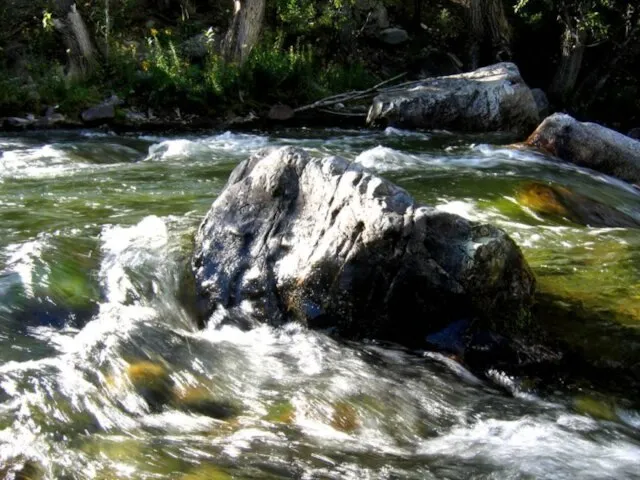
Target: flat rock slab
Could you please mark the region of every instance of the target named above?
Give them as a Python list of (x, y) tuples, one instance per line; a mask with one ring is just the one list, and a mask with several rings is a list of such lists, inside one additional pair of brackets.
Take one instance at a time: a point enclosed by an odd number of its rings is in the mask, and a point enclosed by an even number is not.
[(557, 113), (546, 118), (529, 138), (526, 143), (567, 162), (601, 172), (631, 183), (640, 184), (640, 142), (618, 132), (594, 123), (580, 122), (566, 114)]
[(500, 63), (471, 72), (449, 76), (425, 79), (417, 85), (404, 88), (390, 89), (375, 97), (369, 111), (367, 123), (371, 125), (389, 125), (404, 128), (445, 129), (464, 132), (490, 132), (501, 131), (521, 133), (529, 133), (539, 122), (538, 107), (531, 91), (522, 78), (516, 65), (509, 63)]
[(481, 320), (487, 325), (515, 328), (527, 317), (535, 286), (535, 280), (518, 247), (505, 232), (492, 226), (470, 222), (460, 217), (416, 204), (406, 191), (350, 162), (338, 157), (312, 158), (303, 150), (286, 147), (262, 152), (243, 162), (233, 172), (225, 189), (213, 204), (197, 234), (193, 266), (202, 314), (214, 321), (241, 317), (276, 325), (296, 320), (313, 328), (330, 328), (349, 338), (376, 337), (412, 344), (424, 341), (424, 336), (460, 319)]

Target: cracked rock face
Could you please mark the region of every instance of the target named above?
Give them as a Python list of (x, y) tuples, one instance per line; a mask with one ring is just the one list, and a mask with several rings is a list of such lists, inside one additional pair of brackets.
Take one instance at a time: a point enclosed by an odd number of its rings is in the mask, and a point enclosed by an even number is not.
[(374, 125), (389, 125), (402, 128), (445, 129), (466, 132), (489, 132), (500, 131), (522, 133), (529, 133), (537, 124), (539, 120), (538, 107), (531, 91), (522, 78), (516, 65), (512, 63), (499, 63), (470, 72), (451, 76), (429, 78), (409, 87), (389, 88), (383, 93), (375, 97), (367, 117), (367, 123)]
[(353, 338), (376, 337), (412, 344), (458, 319), (479, 319), (491, 325), (514, 324), (528, 312), (535, 281), (518, 247), (504, 232), (492, 226), (474, 223), (457, 216), (416, 204), (406, 191), (341, 158), (312, 159), (302, 150), (286, 147), (256, 155), (238, 166), (233, 172), (225, 189), (212, 206), (197, 234), (193, 266), (203, 314), (215, 320), (243, 317), (276, 325), (289, 321), (299, 321), (313, 328), (332, 328), (342, 335)]

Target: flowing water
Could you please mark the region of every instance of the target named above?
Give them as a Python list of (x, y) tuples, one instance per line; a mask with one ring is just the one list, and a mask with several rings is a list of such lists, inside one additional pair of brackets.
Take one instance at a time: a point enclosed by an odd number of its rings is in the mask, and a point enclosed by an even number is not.
[[(606, 354), (637, 353), (640, 310), (640, 230), (582, 227), (559, 217), (544, 217), (519, 202), (518, 189), (531, 179), (566, 186), (638, 218), (639, 193), (611, 178), (555, 162), (537, 153), (505, 146), (508, 139), (455, 136), (447, 133), (410, 133), (389, 129), (385, 131), (293, 130), (268, 134), (224, 134), (180, 137), (120, 136), (95, 132), (40, 133), (0, 136), (0, 478), (111, 479), (295, 479), (640, 478), (640, 414), (636, 390), (614, 397), (589, 385), (544, 388), (496, 370), (474, 375), (452, 358), (430, 351), (416, 352), (372, 342), (349, 343), (293, 325), (278, 330), (267, 326), (251, 330), (198, 328), (188, 301), (188, 264), (194, 232), (235, 165), (257, 149), (272, 145), (298, 144), (316, 155), (338, 154), (366, 166), (408, 189), (419, 200), (472, 219), (492, 222), (507, 230), (522, 247), (544, 288), (563, 306), (596, 313), (594, 325), (568, 314), (568, 326), (559, 321), (557, 331), (589, 346), (593, 328)], [(598, 328), (623, 334), (600, 335)]]

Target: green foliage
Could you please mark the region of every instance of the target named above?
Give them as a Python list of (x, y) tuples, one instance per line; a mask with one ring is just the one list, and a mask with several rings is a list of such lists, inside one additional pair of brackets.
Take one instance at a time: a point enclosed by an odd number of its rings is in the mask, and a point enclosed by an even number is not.
[(321, 90), (314, 80), (317, 74), (314, 68), (315, 61), (312, 49), (305, 45), (292, 46), (283, 49), (281, 41), (277, 41), (271, 46), (262, 44), (253, 51), (247, 63), (243, 68), (242, 79), (245, 84), (252, 84), (256, 86), (256, 91), (263, 101), (274, 101), (286, 98), (295, 98), (303, 100)]
[(530, 21), (542, 21), (546, 16), (550, 19), (555, 18), (568, 28), (575, 32), (584, 32), (588, 34), (591, 40), (599, 41), (605, 39), (609, 32), (610, 24), (607, 20), (607, 15), (615, 6), (616, 0), (565, 0), (558, 2), (553, 2), (546, 0), (518, 0), (514, 6), (515, 13)]
[(346, 65), (325, 62), (314, 54), (313, 48), (309, 45), (283, 46), (281, 36), (272, 43), (265, 41), (254, 48), (246, 63), (240, 68), (227, 64), (217, 55), (210, 55), (205, 68), (205, 82), (208, 93), (222, 101), (224, 98), (233, 99), (243, 96), (258, 104), (269, 104), (279, 102), (291, 104), (302, 104), (330, 94), (352, 89), (367, 88), (377, 79), (368, 73), (361, 63), (356, 62)]
[(281, 26), (286, 28), (289, 33), (303, 33), (319, 26), (327, 26), (331, 25), (337, 28), (347, 17), (345, 14), (347, 8), (353, 4), (355, 0), (326, 0), (322, 1), (304, 0), (275, 0), (274, 4), (278, 20)]
[(42, 21), (42, 26), (45, 31), (52, 31), (54, 27), (52, 13), (49, 11), (45, 10), (44, 12), (43, 10)]
[(82, 109), (89, 105), (97, 103), (102, 97), (100, 89), (93, 78), (83, 82), (74, 82), (66, 79), (61, 65), (57, 63), (48, 63), (46, 59), (33, 60), (29, 66), (29, 77), (27, 81), (20, 77), (8, 75), (0, 76), (0, 115), (18, 115), (26, 112), (39, 113), (46, 107), (53, 106), (58, 106), (60, 112), (76, 114)]

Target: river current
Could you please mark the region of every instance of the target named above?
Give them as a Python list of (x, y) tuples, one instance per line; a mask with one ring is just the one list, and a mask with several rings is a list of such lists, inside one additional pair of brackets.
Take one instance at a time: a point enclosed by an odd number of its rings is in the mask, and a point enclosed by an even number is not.
[[(433, 351), (410, 351), (372, 341), (350, 343), (292, 324), (280, 329), (264, 326), (246, 332), (232, 326), (198, 328), (188, 298), (188, 274), (194, 233), (235, 166), (261, 147), (296, 144), (316, 155), (338, 155), (359, 163), (407, 189), (419, 202), (504, 228), (522, 248), (543, 289), (575, 301), (628, 332), (638, 332), (640, 314), (640, 229), (592, 228), (541, 215), (519, 201), (518, 190), (529, 181), (553, 183), (587, 195), (638, 218), (640, 192), (607, 176), (557, 162), (534, 151), (511, 147), (507, 138), (412, 132), (302, 129), (259, 134), (231, 133), (173, 136), (118, 135), (94, 131), (0, 134), (0, 478), (101, 479), (575, 479), (640, 479), (640, 414), (637, 390), (613, 397), (587, 384), (541, 386), (499, 371), (472, 373), (453, 358)], [(592, 326), (578, 324), (574, 337), (586, 336)], [(633, 338), (619, 350), (640, 348)]]

